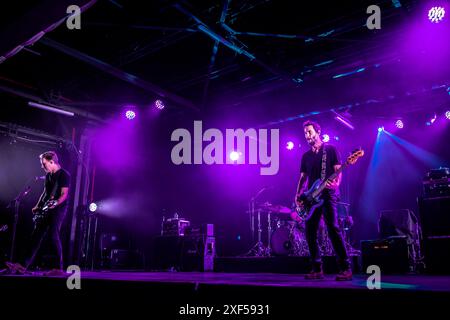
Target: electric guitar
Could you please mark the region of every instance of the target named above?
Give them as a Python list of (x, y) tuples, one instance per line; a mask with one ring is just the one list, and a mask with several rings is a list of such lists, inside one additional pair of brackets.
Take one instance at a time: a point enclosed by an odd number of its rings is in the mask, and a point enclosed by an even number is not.
[(316, 208), (320, 207), (323, 203), (323, 199), (320, 198), (321, 195), (326, 186), (327, 181), (333, 180), (347, 167), (356, 163), (357, 159), (364, 155), (364, 151), (361, 149), (357, 149), (349, 156), (344, 164), (334, 173), (324, 180), (318, 179), (312, 184), (311, 188), (299, 196), (297, 199), (302, 201), (302, 205), (300, 206), (297, 205), (295, 210), (291, 213), (291, 218), (296, 221), (301, 222), (309, 219)]
[(42, 206), (38, 207), (38, 210), (33, 213), (33, 222), (36, 224), (38, 224), (45, 220), (49, 215), (50, 213), (49, 211), (51, 210), (53, 206), (57, 204), (57, 200), (49, 199), (51, 200), (46, 201)]

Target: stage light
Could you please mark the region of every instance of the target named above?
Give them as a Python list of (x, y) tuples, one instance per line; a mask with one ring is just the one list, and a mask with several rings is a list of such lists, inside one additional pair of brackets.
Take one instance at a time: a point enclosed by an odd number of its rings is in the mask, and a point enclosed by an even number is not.
[(400, 120), (397, 120), (395, 124), (397, 128), (402, 129), (403, 129), (404, 125), (403, 121), (399, 119)]
[(136, 117), (136, 113), (135, 112), (131, 110), (127, 110), (125, 113), (125, 115), (128, 120), (132, 120)]
[(288, 141), (286, 145), (286, 147), (288, 150), (292, 150), (294, 147), (294, 143), (292, 141)]
[(334, 111), (333, 112), (336, 116), (335, 115), (335, 120), (336, 120), (349, 128), (349, 129), (354, 130), (355, 128), (352, 123), (351, 123), (349, 119), (348, 119), (342, 115)]
[(450, 110), (449, 110), (445, 112), (445, 115), (448, 120), (450, 120)]
[(239, 153), (235, 151), (232, 151), (230, 154), (230, 159), (233, 161), (237, 161), (239, 157)]
[(96, 203), (95, 204), (94, 202), (89, 205), (89, 210), (90, 212), (94, 212), (96, 211), (98, 207)]
[(430, 121), (430, 125), (434, 123), (436, 121), (437, 117), (437, 116), (435, 113), (434, 116), (432, 119), (430, 119), (429, 123)]
[(378, 128), (378, 132), (381, 133), (384, 129), (383, 125), (382, 127), (380, 127)]
[(336, 136), (333, 138), (337, 141), (339, 141), (339, 137), (337, 136)]
[(76, 115), (72, 112), (64, 110), (54, 107), (38, 103), (32, 102), (31, 101), (27, 103), (29, 106), (52, 112), (68, 116), (73, 116)]
[(158, 109), (161, 110), (165, 108), (165, 106), (162, 100), (157, 100), (154, 102), (154, 106)]
[(426, 123), (427, 126), (431, 126), (436, 121), (437, 117), (437, 116), (435, 113), (434, 116), (428, 121)]
[(330, 138), (328, 134), (324, 134), (323, 137), (323, 142), (329, 142)]
[(428, 12), (428, 16), (429, 20), (433, 23), (437, 23), (441, 22), (444, 18), (445, 14), (445, 10), (444, 7), (432, 7)]

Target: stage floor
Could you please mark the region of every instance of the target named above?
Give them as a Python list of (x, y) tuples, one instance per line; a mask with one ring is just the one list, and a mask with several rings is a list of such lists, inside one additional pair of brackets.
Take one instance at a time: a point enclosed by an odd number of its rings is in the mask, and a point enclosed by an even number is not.
[(270, 310), (270, 316), (256, 318), (261, 319), (278, 319), (282, 316), (302, 315), (307, 310), (318, 310), (322, 313), (329, 313), (333, 314), (333, 310), (340, 310), (348, 317), (357, 316), (355, 306), (370, 308), (372, 313), (383, 315), (387, 309), (395, 309), (403, 315), (408, 314), (414, 315), (418, 309), (429, 308), (447, 310), (450, 300), (450, 276), (424, 275), (381, 275), (381, 290), (368, 290), (367, 285), (368, 275), (357, 274), (352, 281), (336, 282), (333, 274), (327, 274), (324, 280), (305, 280), (303, 275), (264, 273), (177, 272), (155, 272), (105, 271), (93, 272), (81, 271), (81, 290), (68, 290), (66, 277), (48, 277), (41, 274), (29, 275), (0, 275), (0, 290), (8, 294), (5, 303), (20, 297), (41, 306), (51, 300), (70, 301), (71, 305), (87, 307), (114, 314), (115, 310), (124, 310), (135, 314), (146, 313), (150, 310), (165, 314), (167, 319), (185, 319), (179, 315), (181, 309), (190, 306), (214, 306), (220, 313), (229, 305), (267, 305)]
[[(325, 279), (319, 280), (306, 280), (303, 275), (264, 273), (230, 273), (208, 272), (155, 272), (125, 271), (81, 271), (81, 281), (117, 281), (159, 283), (176, 283), (191, 284), (198, 286), (203, 284), (214, 285), (243, 286), (282, 287), (297, 288), (347, 289), (362, 290), (368, 290), (367, 285), (367, 280), (369, 275), (358, 274), (354, 276), (352, 281), (334, 281), (335, 275), (325, 275)], [(381, 289), (415, 291), (423, 291), (450, 292), (450, 276), (424, 275), (383, 275), (381, 279)], [(0, 284), (5, 278), (21, 280), (30, 279), (50, 279), (67, 278), (64, 276), (52, 277), (46, 276), (42, 273), (37, 272), (32, 275), (6, 275), (0, 276)]]

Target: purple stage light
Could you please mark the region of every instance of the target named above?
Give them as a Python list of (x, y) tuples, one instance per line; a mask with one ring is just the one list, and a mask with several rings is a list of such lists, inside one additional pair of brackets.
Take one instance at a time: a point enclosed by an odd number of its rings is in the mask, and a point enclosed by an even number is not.
[(337, 141), (339, 141), (339, 137), (337, 136), (336, 136), (333, 138)]
[(381, 133), (384, 129), (383, 125), (382, 127), (380, 127), (378, 128), (378, 132)]
[(438, 23), (442, 21), (445, 15), (445, 11), (444, 7), (432, 7), (428, 12), (428, 16), (429, 20), (433, 23)]
[(136, 113), (135, 112), (131, 110), (127, 110), (125, 113), (125, 115), (128, 120), (132, 120), (136, 117)]
[(450, 110), (449, 110), (445, 112), (445, 115), (448, 120), (450, 120)]
[(286, 145), (286, 147), (288, 150), (292, 150), (294, 147), (294, 143), (292, 141), (288, 141)]
[(162, 100), (156, 100), (154, 103), (155, 107), (160, 110), (164, 109), (165, 107), (165, 106)]
[(337, 115), (335, 118), (335, 119), (343, 124), (352, 130), (356, 129), (355, 128), (350, 122), (350, 121), (346, 119), (342, 116), (341, 115)]
[(397, 128), (402, 129), (403, 129), (404, 125), (403, 121), (399, 119), (400, 120), (397, 120), (395, 124)]
[(328, 134), (324, 134), (323, 137), (323, 142), (329, 142), (330, 138)]
[(237, 161), (239, 157), (239, 153), (235, 151), (232, 151), (230, 154), (230, 159), (233, 161)]
[(96, 203), (91, 203), (89, 206), (89, 210), (90, 212), (94, 212), (96, 211), (98, 207)]
[(430, 121), (431, 124), (433, 124), (436, 120), (437, 119), (437, 115), (435, 114), (434, 116)]

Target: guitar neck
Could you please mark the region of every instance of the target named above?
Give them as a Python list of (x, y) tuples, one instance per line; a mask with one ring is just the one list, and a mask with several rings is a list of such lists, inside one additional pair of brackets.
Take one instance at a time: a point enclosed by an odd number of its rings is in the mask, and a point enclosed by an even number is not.
[(346, 161), (343, 165), (331, 175), (323, 181), (313, 194), (314, 198), (315, 197), (321, 193), (325, 187), (326, 185), (326, 181), (336, 179), (341, 172), (348, 166), (348, 163)]

